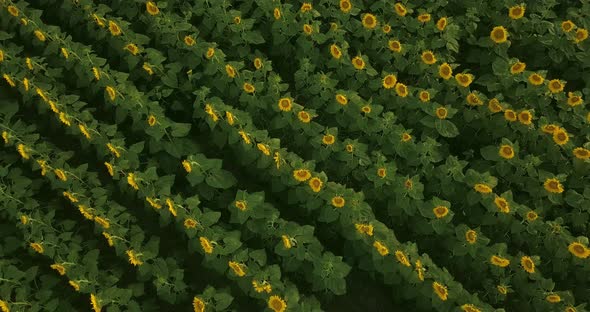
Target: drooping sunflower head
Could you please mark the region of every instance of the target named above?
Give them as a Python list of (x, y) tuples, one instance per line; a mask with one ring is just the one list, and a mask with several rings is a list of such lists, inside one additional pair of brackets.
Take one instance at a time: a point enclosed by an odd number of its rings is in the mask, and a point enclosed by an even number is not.
[(440, 283), (435, 281), (436, 282), (433, 282), (432, 286), (435, 293), (442, 301), (446, 301), (448, 297), (448, 291), (447, 287)]
[(574, 37), (576, 38), (574, 39), (576, 43), (580, 43), (588, 38), (589, 34), (588, 30), (583, 28), (578, 28), (580, 29), (577, 29)]

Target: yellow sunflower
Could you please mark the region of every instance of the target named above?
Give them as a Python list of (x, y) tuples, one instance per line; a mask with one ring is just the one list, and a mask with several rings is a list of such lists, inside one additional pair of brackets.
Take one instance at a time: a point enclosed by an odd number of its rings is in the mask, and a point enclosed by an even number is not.
[(510, 18), (515, 20), (519, 19), (523, 17), (525, 12), (525, 6), (523, 5), (518, 5), (509, 8), (509, 16)]
[(553, 193), (558, 194), (563, 192), (564, 190), (563, 186), (560, 181), (554, 178), (550, 178), (546, 179), (543, 185), (546, 191), (550, 193)]
[(438, 72), (440, 77), (446, 80), (450, 79), (452, 76), (452, 68), (449, 64), (445, 62), (439, 66), (439, 68)]
[(496, 43), (503, 43), (507, 41), (508, 33), (506, 29), (502, 26), (495, 26), (490, 33), (490, 38)]
[(428, 65), (431, 65), (437, 62), (437, 60), (433, 52), (429, 50), (425, 51), (423, 51), (421, 55), (421, 58), (424, 63)]
[(368, 13), (364, 15), (362, 19), (362, 25), (367, 29), (373, 29), (376, 27), (377, 23), (377, 18), (372, 14)]

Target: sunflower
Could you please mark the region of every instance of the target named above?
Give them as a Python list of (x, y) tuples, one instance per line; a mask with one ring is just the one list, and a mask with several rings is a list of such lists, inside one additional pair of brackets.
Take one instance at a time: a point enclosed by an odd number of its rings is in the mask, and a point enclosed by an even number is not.
[(9, 5), (7, 8), (7, 12), (8, 10), (9, 14), (15, 17), (17, 17), (19, 15), (19, 11), (17, 7), (12, 5)]
[(46, 38), (43, 32), (39, 30), (35, 30), (34, 33), (34, 34), (39, 41), (43, 42), (47, 39)]
[(500, 212), (505, 213), (509, 213), (510, 211), (510, 207), (508, 202), (505, 198), (498, 196), (494, 199), (494, 203)]
[(379, 241), (375, 241), (373, 244), (373, 246), (381, 256), (385, 256), (389, 254), (389, 250), (383, 243)]
[(188, 36), (188, 35), (184, 37), (184, 43), (188, 46), (192, 46), (196, 43), (195, 39), (190, 36)]
[(437, 21), (436, 26), (439, 31), (444, 31), (448, 23), (447, 19), (446, 17), (442, 17)]
[(279, 20), (281, 17), (281, 12), (279, 8), (274, 8), (273, 13), (273, 17), (274, 15), (275, 20)]
[(563, 192), (564, 190), (563, 186), (559, 180), (554, 178), (550, 178), (546, 179), (543, 185), (546, 191), (551, 193), (555, 193), (558, 194)]
[(572, 92), (568, 92), (568, 97), (567, 102), (569, 106), (574, 107), (583, 104), (583, 100), (581, 96), (577, 95)]
[(546, 301), (550, 303), (557, 303), (561, 301), (561, 297), (557, 294), (550, 294), (545, 297)]
[(213, 252), (213, 245), (209, 239), (205, 237), (201, 236), (202, 237), (199, 237), (200, 244), (205, 253), (210, 254)]
[(519, 19), (523, 17), (525, 12), (525, 6), (523, 5), (517, 5), (519, 6), (514, 6), (509, 8), (509, 16), (510, 18), (515, 20)]
[(478, 106), (483, 104), (482, 100), (481, 100), (477, 94), (472, 92), (473, 93), (469, 93), (466, 100), (467, 100), (467, 103), (471, 106)]
[(311, 3), (304, 2), (301, 7), (300, 10), (303, 13), (311, 11), (312, 9), (313, 8)]
[(590, 249), (582, 244), (582, 243), (577, 242), (573, 242), (568, 245), (568, 251), (573, 255), (578, 258), (585, 259), (589, 257), (590, 255)]
[(228, 64), (225, 66), (226, 73), (228, 77), (233, 78), (236, 76), (236, 71), (234, 67), (232, 65)]
[(311, 118), (310, 114), (304, 111), (300, 111), (299, 113), (298, 111), (298, 119), (303, 123), (310, 123), (311, 119)]
[(198, 224), (197, 221), (191, 218), (187, 218), (189, 219), (185, 219), (184, 224), (183, 222), (184, 227), (188, 229), (192, 229), (196, 228), (197, 224)]
[(448, 290), (446, 286), (435, 281), (436, 282), (433, 282), (432, 286), (435, 293), (442, 301), (446, 301), (448, 297)]
[(495, 113), (501, 112), (503, 109), (503, 108), (499, 102), (500, 101), (496, 98), (493, 98), (489, 100), (488, 105), (488, 110), (489, 108), (490, 112)]
[(424, 90), (422, 90), (421, 92), (420, 90), (419, 97), (420, 101), (425, 102), (431, 101), (430, 100), (430, 93), (428, 91)]
[(448, 115), (448, 112), (446, 108), (444, 107), (438, 107), (435, 112), (436, 117), (442, 120), (442, 119), (446, 119)]
[(391, 26), (389, 24), (385, 24), (382, 29), (382, 31), (386, 34), (390, 33), (391, 31)]
[(382, 84), (385, 89), (389, 89), (393, 88), (396, 84), (397, 82), (397, 78), (396, 76), (392, 74), (387, 74), (383, 79)]
[(497, 285), (497, 290), (500, 294), (505, 295), (508, 293), (508, 287), (505, 285)]
[(373, 29), (375, 28), (377, 24), (377, 20), (375, 16), (372, 14), (368, 13), (364, 15), (362, 19), (362, 25), (367, 29)]
[(474, 190), (479, 193), (486, 194), (488, 194), (492, 192), (492, 188), (489, 186), (485, 184), (481, 183), (478, 183), (474, 185)]
[(330, 52), (333, 58), (338, 59), (342, 56), (342, 53), (340, 49), (336, 44), (332, 44), (330, 47)]
[(159, 9), (155, 3), (151, 1), (148, 1), (146, 4), (146, 10), (148, 13), (149, 14), (153, 16), (158, 14), (159, 13)]
[(365, 68), (365, 61), (359, 56), (355, 56), (351, 61), (353, 65), (357, 70), (361, 70)]
[(526, 272), (531, 273), (531, 274), (535, 272), (535, 265), (533, 259), (528, 256), (523, 256), (520, 261), (521, 265)]
[(407, 86), (405, 84), (398, 82), (395, 86), (395, 90), (398, 96), (403, 97), (407, 97), (409, 93)]
[(337, 207), (335, 208), (340, 208), (344, 207), (345, 203), (346, 203), (345, 199), (341, 196), (336, 196), (332, 198), (331, 201), (332, 206)]
[(533, 74), (529, 75), (528, 80), (532, 85), (538, 86), (544, 83), (544, 78), (540, 75), (536, 73), (531, 73)]
[(501, 257), (497, 255), (492, 255), (490, 258), (490, 263), (493, 265), (501, 267), (505, 267), (509, 265), (510, 264), (510, 260), (506, 258)]
[(436, 58), (433, 52), (429, 50), (425, 51), (423, 51), (421, 55), (421, 58), (424, 63), (428, 65), (431, 65), (437, 62)]
[(335, 97), (336, 101), (341, 105), (344, 106), (348, 104), (348, 100), (346, 96), (342, 94), (337, 94)]
[(401, 141), (403, 142), (407, 142), (411, 140), (412, 138), (412, 137), (409, 133), (405, 132), (402, 134)]
[(526, 68), (526, 64), (523, 62), (517, 61), (517, 62), (513, 64), (510, 68), (511, 75), (512, 74), (518, 74), (523, 72)]
[(504, 111), (504, 116), (507, 121), (513, 122), (517, 120), (517, 116), (516, 112), (510, 109), (508, 109)]
[(447, 63), (445, 62), (439, 66), (439, 68), (438, 72), (440, 77), (446, 80), (450, 79), (452, 76), (452, 70), (451, 66)]
[(215, 54), (215, 49), (211, 47), (209, 47), (206, 52), (205, 56), (207, 59), (211, 59)]
[(473, 81), (473, 75), (469, 74), (466, 74), (460, 73), (455, 75), (455, 78), (458, 84), (463, 87), (468, 87)]
[(440, 219), (443, 218), (448, 215), (449, 211), (448, 207), (444, 206), (437, 206), (433, 208), (433, 212), (436, 218)]
[(561, 146), (562, 145), (566, 144), (569, 140), (569, 136), (567, 132), (564, 128), (558, 127), (553, 133), (553, 139), (555, 143)]
[(401, 264), (407, 267), (411, 267), (411, 263), (409, 262), (408, 258), (404, 252), (400, 250), (396, 250), (394, 254), (395, 254), (397, 261)]
[(365, 234), (369, 236), (373, 236), (373, 232), (374, 228), (373, 225), (369, 224), (357, 224), (359, 223), (355, 224), (355, 227), (358, 233), (363, 234)]
[(377, 175), (381, 178), (385, 178), (387, 176), (387, 172), (386, 168), (385, 168), (381, 167), (383, 168), (378, 168), (377, 171)]
[(108, 26), (109, 24), (109, 29), (110, 33), (114, 36), (118, 36), (122, 34), (122, 31), (120, 27), (115, 22), (111, 21), (109, 21)]
[(408, 190), (412, 190), (413, 188), (413, 183), (411, 179), (406, 179), (406, 181), (404, 183), (404, 187)]
[(571, 20), (566, 20), (561, 23), (561, 27), (563, 31), (567, 33), (568, 32), (572, 31), (576, 26)]
[(469, 229), (471, 230), (466, 231), (465, 236), (466, 241), (470, 244), (472, 244), (476, 243), (477, 239), (477, 232), (473, 230)]
[(255, 86), (247, 82), (246, 81), (243, 85), (243, 90), (247, 93), (251, 94), (255, 92)]
[(395, 11), (398, 15), (403, 17), (404, 16), (407, 14), (407, 10), (403, 4), (399, 2), (397, 3), (395, 3), (394, 8)]
[(578, 30), (577, 28), (575, 35), (575, 39), (574, 39), (576, 43), (579, 43), (587, 39), (589, 35), (588, 30), (583, 28), (579, 28)]
[(366, 114), (372, 113), (371, 112), (372, 110), (370, 106), (368, 105), (364, 105), (366, 106), (361, 107), (361, 112), (365, 113)]
[(194, 312), (204, 312), (206, 308), (206, 304), (203, 300), (198, 297), (195, 296), (193, 299), (193, 308)]
[(400, 42), (401, 41), (395, 40), (389, 40), (388, 42), (388, 46), (390, 50), (394, 52), (399, 53), (402, 51), (402, 46)]
[(292, 100), (289, 98), (280, 98), (278, 102), (278, 108), (282, 111), (287, 112), (291, 111), (292, 107)]
[(42, 245), (42, 244), (34, 242), (32, 243), (30, 243), (29, 246), (38, 253), (41, 254), (45, 253), (44, 252), (44, 249)]
[(507, 41), (508, 33), (506, 29), (502, 26), (495, 26), (490, 33), (490, 38), (496, 43), (503, 43)]
[(538, 214), (534, 211), (530, 210), (532, 211), (527, 212), (526, 217), (529, 222), (535, 221), (538, 217)]
[(287, 305), (285, 301), (280, 296), (274, 295), (268, 299), (268, 307), (274, 312), (283, 312), (287, 309)]
[(560, 80), (556, 79), (553, 79), (549, 81), (548, 86), (549, 90), (553, 93), (558, 93), (563, 91), (565, 84), (566, 83), (562, 83)]
[(134, 250), (127, 250), (126, 253), (128, 256), (128, 262), (134, 266), (139, 266), (143, 264), (143, 263), (139, 258), (139, 256), (142, 254), (136, 254)]
[(244, 269), (245, 265), (242, 264), (234, 261), (230, 261), (229, 260), (228, 265), (237, 277), (242, 277), (246, 275), (246, 273)]
[(322, 137), (322, 143), (326, 145), (331, 145), (335, 143), (335, 136), (331, 134), (327, 134)]
[(100, 301), (97, 296), (93, 293), (91, 293), (90, 298), (91, 303), (93, 311), (96, 312), (100, 312), (102, 308)]
[(349, 13), (352, 8), (352, 4), (351, 4), (350, 0), (340, 0), (340, 10), (344, 13)]
[(531, 112), (527, 110), (522, 110), (518, 115), (518, 121), (524, 125), (530, 125), (532, 122), (532, 117), (533, 119)]
[(590, 150), (580, 147), (578, 147), (573, 150), (573, 152), (574, 156), (579, 159), (586, 160), (586, 159), (590, 159)]
[(422, 22), (423, 23), (429, 22), (431, 19), (431, 15), (428, 13), (422, 13), (417, 17), (418, 21)]
[(499, 149), (499, 155), (503, 158), (508, 159), (512, 159), (515, 155), (514, 149), (509, 145), (501, 145)]
[(345, 147), (345, 148), (348, 153), (352, 153), (354, 150), (354, 145), (351, 144), (347, 144)]
[(281, 237), (282, 243), (285, 249), (291, 249), (293, 246), (292, 239), (287, 235), (282, 235)]
[(559, 127), (557, 125), (551, 124), (545, 124), (547, 125), (543, 125), (541, 128), (543, 132), (549, 134), (553, 134)]
[(304, 24), (303, 26), (303, 30), (306, 35), (311, 35), (313, 31), (313, 27), (312, 26), (308, 24)]
[(476, 305), (470, 304), (463, 304), (461, 307), (462, 311), (465, 312), (480, 312), (482, 311), (475, 306)]
[(296, 180), (300, 182), (304, 182), (311, 178), (311, 173), (309, 170), (305, 169), (298, 169), (293, 171), (293, 176)]
[(310, 179), (308, 184), (312, 190), (312, 191), (316, 193), (320, 191), (323, 185), (323, 183), (320, 178), (316, 177), (314, 177)]

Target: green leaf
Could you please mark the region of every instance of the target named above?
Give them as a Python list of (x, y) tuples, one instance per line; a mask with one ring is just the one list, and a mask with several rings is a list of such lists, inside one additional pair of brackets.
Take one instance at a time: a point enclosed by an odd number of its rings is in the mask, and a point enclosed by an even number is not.
[(226, 189), (231, 187), (236, 184), (237, 180), (236, 179), (231, 172), (227, 171), (223, 169), (215, 169), (210, 171), (210, 175), (205, 178), (206, 182), (209, 186), (220, 189)]
[(186, 136), (189, 132), (191, 128), (191, 124), (189, 123), (175, 123), (170, 127), (172, 128), (171, 135), (174, 137), (182, 137)]

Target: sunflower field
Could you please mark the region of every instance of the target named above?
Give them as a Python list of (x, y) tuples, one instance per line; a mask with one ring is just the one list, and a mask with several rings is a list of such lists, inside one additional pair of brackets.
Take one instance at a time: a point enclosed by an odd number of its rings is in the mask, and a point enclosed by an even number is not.
[(0, 311), (196, 311), (467, 311), (590, 311), (590, 111), (586, 103), (590, 97), (590, 0), (569, 1), (475, 0), (381, 1), (347, 0), (0, 0)]

